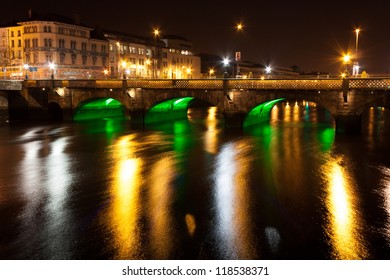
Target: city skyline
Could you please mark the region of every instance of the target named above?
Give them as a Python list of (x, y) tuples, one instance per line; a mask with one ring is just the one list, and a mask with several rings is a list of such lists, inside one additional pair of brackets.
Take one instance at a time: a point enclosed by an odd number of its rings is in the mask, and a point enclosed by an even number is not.
[[(290, 67), (295, 64), (304, 72), (319, 71), (337, 73), (343, 68), (342, 55), (347, 52), (353, 53), (355, 45), (355, 28), (361, 28), (359, 40), (359, 62), (363, 69), (370, 73), (386, 74), (390, 71), (388, 52), (390, 48), (390, 40), (384, 28), (386, 22), (385, 11), (378, 0), (368, 8), (351, 1), (340, 3), (336, 1), (328, 1), (320, 4), (304, 0), (298, 1), (280, 1), (276, 3), (266, 3), (253, 2), (237, 5), (228, 5), (222, 1), (201, 1), (184, 3), (174, 0), (167, 3), (158, 2), (129, 4), (118, 1), (111, 1), (110, 7), (105, 3), (93, 3), (87, 0), (80, 3), (71, 0), (66, 2), (66, 6), (46, 1), (32, 1), (10, 8), (6, 14), (2, 15), (2, 23), (26, 19), (30, 8), (33, 13), (54, 13), (71, 16), (77, 13), (82, 23), (93, 27), (98, 26), (119, 31), (152, 37), (154, 28), (161, 30), (162, 36), (172, 34), (184, 37), (193, 42), (195, 53), (209, 53), (224, 57), (229, 56), (232, 60), (234, 51), (241, 51), (242, 59), (277, 67)], [(242, 23), (245, 27), (240, 31), (234, 30), (237, 23)]]

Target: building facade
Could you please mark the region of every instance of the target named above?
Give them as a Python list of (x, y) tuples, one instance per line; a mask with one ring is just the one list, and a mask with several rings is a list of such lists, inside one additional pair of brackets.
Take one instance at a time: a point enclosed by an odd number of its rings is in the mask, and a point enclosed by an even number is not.
[(50, 18), (46, 19), (31, 19), (20, 22), (16, 25), (0, 29), (1, 40), (9, 47), (1, 49), (3, 61), (0, 62), (2, 66), (3, 76), (10, 78), (22, 78), (45, 79), (51, 78), (52, 76), (56, 79), (76, 79), (97, 78), (104, 77), (104, 71), (108, 66), (108, 42), (104, 39), (95, 38), (90, 34), (93, 29), (77, 24), (62, 22), (55, 18)]
[(0, 28), (0, 76), (9, 79), (60, 79), (139, 78), (162, 78), (177, 79), (200, 78), (200, 57), (195, 55), (192, 50), (192, 42), (177, 36), (168, 36), (164, 38), (151, 38), (111, 31), (90, 28), (80, 24), (78, 20), (55, 15), (50, 15), (31, 17), (31, 13), (29, 19), (17, 23), (13, 25)]
[(177, 79), (200, 78), (201, 74), (200, 67), (201, 61), (200, 57), (195, 55), (192, 50), (192, 43), (184, 38), (173, 36), (167, 36), (162, 39), (144, 37), (110, 31), (104, 31), (104, 36), (109, 42), (109, 51), (110, 71), (109, 76), (116, 78), (146, 78), (169, 79)]

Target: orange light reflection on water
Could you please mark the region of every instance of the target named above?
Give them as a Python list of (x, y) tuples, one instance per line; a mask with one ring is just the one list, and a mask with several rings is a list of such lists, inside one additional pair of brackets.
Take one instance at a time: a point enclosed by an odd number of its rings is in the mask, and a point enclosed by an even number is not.
[(110, 191), (111, 203), (106, 223), (111, 227), (113, 248), (116, 252), (115, 259), (128, 259), (139, 258), (142, 249), (140, 237), (141, 236), (140, 219), (141, 210), (140, 195), (140, 188), (142, 185), (142, 178), (141, 173), (143, 164), (142, 160), (134, 156), (135, 146), (135, 140), (129, 136), (125, 136), (119, 140), (114, 144), (113, 153), (114, 162), (113, 173), (113, 183)]
[(364, 259), (368, 257), (368, 252), (366, 248), (365, 241), (362, 235), (362, 224), (360, 215), (357, 206), (357, 198), (354, 190), (355, 186), (345, 167), (342, 164), (342, 158), (330, 159), (328, 163), (324, 166), (324, 172), (327, 182), (326, 197), (325, 201), (328, 212), (327, 220), (328, 220), (327, 232), (333, 251), (333, 259)]
[(217, 108), (215, 107), (211, 107), (208, 109), (208, 113), (206, 121), (207, 129), (204, 136), (204, 141), (205, 149), (208, 153), (212, 154), (216, 154), (218, 151), (218, 143), (219, 131), (217, 130), (217, 126), (219, 121), (217, 117)]
[(149, 217), (151, 227), (150, 246), (154, 253), (156, 259), (168, 259), (171, 253), (174, 235), (175, 222), (172, 217), (172, 211), (171, 207), (174, 193), (174, 189), (172, 187), (172, 180), (174, 179), (175, 171), (175, 162), (172, 156), (167, 155), (163, 157), (151, 166), (150, 186), (148, 210), (147, 212)]

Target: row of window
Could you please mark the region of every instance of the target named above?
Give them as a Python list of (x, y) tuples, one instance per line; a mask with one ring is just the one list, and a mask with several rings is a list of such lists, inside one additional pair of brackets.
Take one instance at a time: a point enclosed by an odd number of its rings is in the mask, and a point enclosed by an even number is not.
[[(121, 53), (122, 54), (126, 53), (135, 54), (144, 55), (151, 56), (152, 54), (152, 50), (150, 49), (146, 49), (146, 52), (144, 48), (138, 48), (136, 47), (123, 45), (117, 44), (117, 52)], [(113, 52), (114, 50), (114, 45), (112, 44), (110, 44), (110, 51)]]
[(169, 50), (170, 53), (174, 53), (184, 55), (193, 55), (193, 53), (192, 52), (188, 50), (185, 50), (173, 49), (172, 48), (170, 49)]
[[(25, 47), (28, 48), (34, 47), (32, 48), (38, 47), (38, 39), (25, 39)], [(53, 40), (49, 38), (45, 38), (44, 41), (44, 47), (53, 47)], [(63, 39), (59, 39), (58, 42), (58, 47), (61, 48), (65, 48), (66, 46), (66, 41)], [(70, 44), (70, 49), (75, 50), (77, 49), (77, 42), (71, 39)], [(87, 43), (82, 41), (81, 46), (81, 50), (85, 52), (86, 50), (87, 52)], [(97, 51), (97, 45), (95, 44), (91, 44), (91, 51), (96, 53)], [(107, 48), (105, 45), (101, 45), (100, 51), (103, 53), (107, 53)], [(11, 47), (15, 47), (15, 43), (13, 39), (11, 42)], [(18, 47), (21, 47), (21, 40), (18, 40)]]
[[(75, 29), (76, 28), (63, 27), (59, 26), (61, 27), (58, 27), (58, 33), (61, 34), (74, 36), (86, 38), (89, 35), (87, 31)], [(25, 26), (23, 30), (25, 34), (32, 33), (37, 33), (38, 31), (38, 27), (36, 26)], [(51, 33), (52, 31), (52, 26), (43, 26), (43, 30), (41, 32), (47, 33)], [(14, 31), (11, 31), (11, 37), (14, 37)], [(21, 32), (22, 31), (18, 30), (18, 36), (21, 36)]]
[[(32, 63), (36, 64), (39, 63), (38, 58), (38, 53), (26, 53), (25, 58), (27, 64)], [(78, 55), (74, 54), (70, 54), (71, 60), (71, 65), (76, 65), (77, 63)], [(69, 54), (61, 53), (59, 55), (60, 59), (59, 64), (64, 64), (66, 58)], [(81, 57), (81, 61), (84, 66), (86, 65), (88, 60), (88, 56), (86, 55), (82, 55)], [(91, 57), (92, 65), (96, 66), (98, 61), (98, 57), (97, 56), (93, 56)], [(45, 56), (46, 58), (46, 62), (52, 62), (53, 60), (53, 55), (51, 54), (47, 54)], [(107, 61), (106, 57), (102, 57), (101, 60), (103, 68), (107, 66)], [(20, 53), (19, 52), (20, 57), (18, 58), (22, 58)]]
[(81, 30), (76, 29), (67, 27), (59, 27), (58, 29), (58, 33), (61, 34), (69, 35), (74, 36), (86, 38), (88, 34), (87, 31)]
[[(15, 32), (13, 31), (10, 32), (10, 37), (15, 37)], [(17, 36), (20, 37), (21, 35), (21, 31), (19, 30), (17, 30)]]

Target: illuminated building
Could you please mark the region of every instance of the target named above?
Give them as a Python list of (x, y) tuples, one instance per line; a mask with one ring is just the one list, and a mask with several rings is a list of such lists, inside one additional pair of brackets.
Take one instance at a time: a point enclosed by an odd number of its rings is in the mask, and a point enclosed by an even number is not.
[(162, 37), (159, 41), (151, 38), (111, 31), (103, 31), (105, 37), (109, 42), (109, 50), (110, 76), (118, 78), (124, 77), (129, 78), (160, 78), (177, 79), (200, 78), (200, 57), (195, 55), (192, 50), (192, 42), (180, 37), (171, 35)]
[[(103, 77), (104, 70), (108, 65), (108, 44), (106, 40), (94, 36), (93, 29), (80, 24), (77, 19), (73, 20), (65, 17), (54, 15), (37, 16), (32, 17), (30, 12), (30, 17), (26, 20), (18, 22), (15, 26), (11, 26), (0, 29), (0, 34), (2, 41), (6, 41), (8, 45), (7, 49), (1, 49), (3, 59), (1, 62), (3, 69), (7, 70), (5, 75), (9, 78), (24, 78), (23, 74), (24, 70), (23, 65), (29, 65), (26, 70), (31, 78), (36, 79), (47, 79), (51, 78), (53, 74), (56, 79), (83, 79)], [(50, 69), (50, 63), (55, 63), (55, 70)]]
[(82, 25), (77, 17), (73, 19), (56, 15), (32, 16), (30, 11), (28, 20), (20, 21), (11, 26), (0, 28), (0, 76), (5, 78), (18, 79), (84, 79), (107, 78), (162, 78), (177, 79), (200, 78), (200, 57), (195, 55), (192, 50), (192, 43), (186, 39), (176, 36), (169, 36), (161, 37), (159, 33), (153, 37), (146, 37), (113, 31), (104, 30), (99, 28), (95, 29)]

